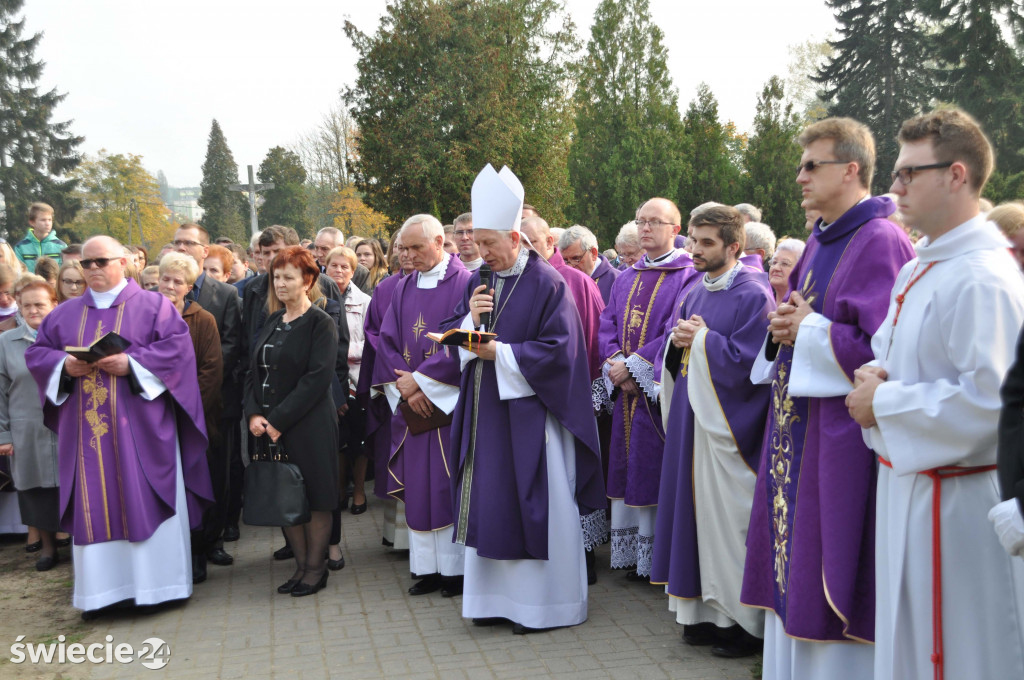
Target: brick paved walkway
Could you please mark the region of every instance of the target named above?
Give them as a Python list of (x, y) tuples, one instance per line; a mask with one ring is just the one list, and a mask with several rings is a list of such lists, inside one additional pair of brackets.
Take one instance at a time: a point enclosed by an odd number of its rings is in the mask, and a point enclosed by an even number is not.
[[(284, 544), (279, 531), (242, 526), (241, 541), (226, 545), (236, 562), (230, 567), (209, 566), (209, 580), (197, 586), (191, 599), (185, 604), (148, 615), (110, 613), (90, 623), (82, 643), (102, 642), (107, 634), (138, 648), (145, 639), (156, 636), (170, 644), (170, 663), (158, 673), (143, 668), (138, 660), (128, 665), (108, 664), (51, 667), (49, 677), (131, 678), (164, 676), (177, 679), (286, 678), (291, 679), (456, 678), (547, 678), (597, 680), (604, 678), (654, 678), (750, 680), (755, 659), (732, 661), (712, 657), (707, 649), (684, 646), (660, 588), (625, 582), (622, 573), (609, 571), (607, 546), (598, 549), (599, 583), (589, 589), (589, 620), (578, 627), (515, 637), (509, 625), (482, 629), (461, 618), (461, 599), (443, 599), (439, 593), (412, 598), (405, 593), (411, 584), (407, 558), (380, 546), (382, 507), (371, 498), (369, 512), (358, 517), (343, 513), (343, 549), (348, 565), (339, 572), (332, 572), (327, 587), (316, 596), (298, 599), (276, 594), (275, 587), (291, 575), (293, 562), (273, 562), (270, 552)], [(25, 677), (28, 666), (0, 665), (0, 677)]]

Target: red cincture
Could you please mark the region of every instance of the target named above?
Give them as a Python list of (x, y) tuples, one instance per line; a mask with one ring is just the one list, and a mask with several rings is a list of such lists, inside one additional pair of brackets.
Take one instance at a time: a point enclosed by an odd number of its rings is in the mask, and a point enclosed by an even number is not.
[[(971, 467), (944, 466), (920, 472), (931, 478), (933, 483), (932, 526), (932, 586), (933, 608), (933, 652), (931, 658), (934, 668), (934, 680), (943, 680), (944, 676), (942, 605), (941, 525), (941, 483), (943, 479), (970, 475), (996, 470), (996, 464)], [(892, 469), (891, 462), (879, 456), (880, 463)]]
[(911, 278), (902, 292), (896, 295), (895, 300), (897, 304), (896, 311), (893, 322), (886, 354), (887, 360), (890, 351), (895, 333), (895, 329), (906, 297), (910, 290), (937, 262), (931, 262), (917, 275), (915, 266), (915, 273)]

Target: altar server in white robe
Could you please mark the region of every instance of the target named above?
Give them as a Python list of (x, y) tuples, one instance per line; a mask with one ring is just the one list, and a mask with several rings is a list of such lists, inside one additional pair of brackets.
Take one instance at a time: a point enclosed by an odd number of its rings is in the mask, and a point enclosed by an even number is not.
[(979, 212), (979, 197), (993, 166), (992, 148), (975, 120), (960, 110), (945, 110), (920, 115), (903, 123), (892, 188), (906, 223), (924, 235), (916, 247), (918, 257), (905, 265), (895, 283), (888, 315), (872, 341), (876, 360), (858, 370), (847, 404), (880, 462), (877, 496), (876, 551), (877, 589), (875, 679), (910, 680), (932, 678), (1024, 678), (1024, 563), (1005, 553), (987, 520), (988, 511), (1000, 501), (995, 468), (1001, 383), (1013, 359), (1015, 342), (1024, 317), (1024, 278), (1008, 251), (1008, 241)]

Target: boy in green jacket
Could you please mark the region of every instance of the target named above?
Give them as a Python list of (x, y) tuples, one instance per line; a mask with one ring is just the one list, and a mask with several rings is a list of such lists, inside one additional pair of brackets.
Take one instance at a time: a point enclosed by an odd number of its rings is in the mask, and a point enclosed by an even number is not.
[(53, 259), (60, 265), (62, 261), (61, 251), (68, 246), (64, 242), (57, 238), (53, 230), (53, 208), (48, 204), (37, 202), (29, 206), (28, 215), (29, 229), (26, 236), (14, 246), (15, 254), (29, 272), (34, 272), (37, 260), (45, 256)]

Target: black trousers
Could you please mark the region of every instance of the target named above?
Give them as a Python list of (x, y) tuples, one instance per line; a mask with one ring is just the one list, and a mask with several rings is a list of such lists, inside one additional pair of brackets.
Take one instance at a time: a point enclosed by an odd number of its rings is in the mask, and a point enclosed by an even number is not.
[(207, 460), (215, 502), (204, 511), (201, 528), (191, 532), (191, 541), (193, 554), (205, 554), (215, 547), (225, 526), (227, 515), (229, 484), (228, 474), (229, 464), (228, 452), (225, 445), (228, 437), (217, 437), (212, 445), (206, 449)]

